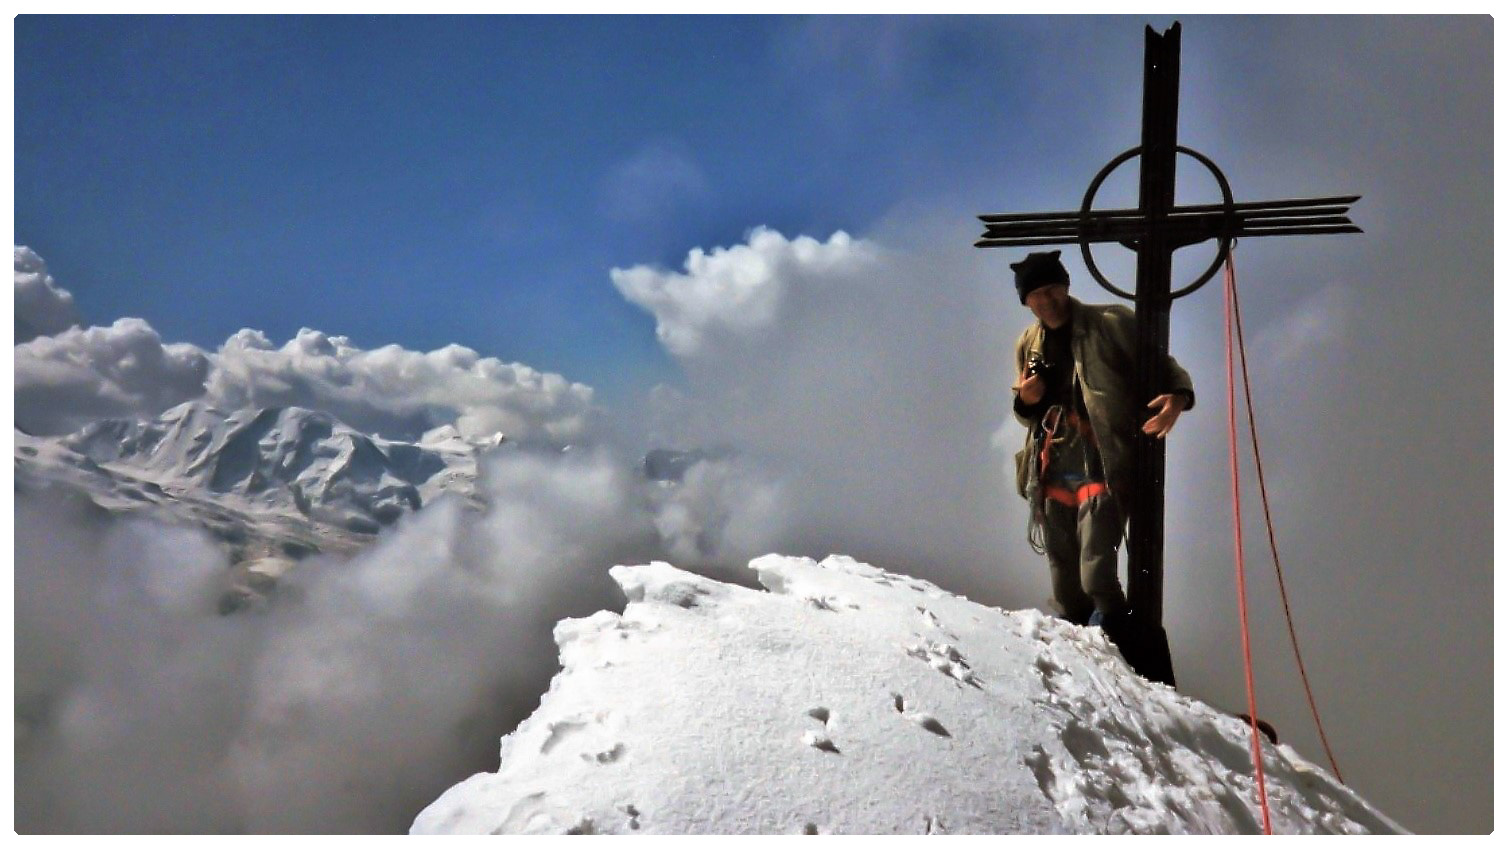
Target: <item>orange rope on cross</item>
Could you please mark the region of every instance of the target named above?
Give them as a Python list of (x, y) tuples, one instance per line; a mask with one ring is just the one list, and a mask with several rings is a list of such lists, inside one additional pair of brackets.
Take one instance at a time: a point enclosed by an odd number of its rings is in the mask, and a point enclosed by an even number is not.
[(1262, 812), (1264, 833), (1271, 835), (1272, 831), (1261, 749), (1256, 701), (1245, 584), (1236, 420), (1232, 297), (1234, 289), (1233, 251), (1225, 265), (1225, 332), (1227, 376), (1228, 425), (1231, 469), (1237, 596), (1239, 609), (1245, 676), (1248, 699), (1248, 709), (1252, 756)]
[(1227, 273), (1239, 350), (1248, 419), (1269, 542), (1290, 639), (1307, 700), (1317, 728), (1320, 740), (1335, 776), (1343, 784), (1343, 777), (1326, 735), (1309, 681), (1295, 628), (1277, 548), (1256, 428), (1243, 334), (1243, 325), (1235, 279), (1232, 249), (1227, 260)]

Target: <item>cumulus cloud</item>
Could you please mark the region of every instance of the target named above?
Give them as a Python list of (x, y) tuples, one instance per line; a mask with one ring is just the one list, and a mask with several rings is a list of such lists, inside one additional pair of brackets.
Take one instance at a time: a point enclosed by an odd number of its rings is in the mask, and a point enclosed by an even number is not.
[(688, 254), (682, 273), (643, 266), (610, 270), (611, 281), (625, 298), (655, 315), (658, 338), (677, 356), (694, 357), (723, 337), (746, 337), (778, 323), (793, 287), (841, 285), (844, 278), (863, 273), (872, 266), (877, 250), (873, 244), (855, 240), (840, 230), (823, 243), (804, 235), (791, 240), (773, 230), (759, 226), (750, 233), (747, 244), (705, 251), (697, 247)]
[[(109, 327), (71, 328), (15, 346), (16, 425), (33, 434), (52, 435), (73, 431), (96, 419), (111, 417), (149, 418), (185, 400), (202, 399), (227, 411), (250, 407), (299, 406), (326, 412), (359, 429), (395, 438), (416, 438), (426, 430), (449, 423), (469, 437), (501, 432), (514, 441), (565, 444), (590, 436), (598, 415), (591, 387), (517, 363), (507, 363), (455, 344), (424, 353), (389, 345), (370, 350), (357, 349), (347, 338), (305, 328), (280, 348), (259, 331), (243, 328), (213, 353), (187, 343), (169, 344), (142, 318), (121, 318)], [(25, 311), (29, 326), (55, 327), (72, 308), (72, 297), (55, 286), (40, 257), (25, 247), (16, 247), (17, 337)]]
[(670, 272), (643, 266), (613, 272), (613, 282), (627, 299), (654, 314), (660, 339), (685, 369), (687, 388), (655, 392), (655, 433), (683, 447), (729, 446), (779, 493), (778, 519), (763, 523), (770, 549), (817, 556), (837, 551), (940, 579), (957, 589), (1034, 604), (1046, 590), (1044, 571), (1033, 559), (1012, 516), (1025, 513), (1008, 501), (1002, 454), (989, 441), (1007, 415), (1010, 346), (1025, 318), (1007, 284), (990, 284), (978, 251), (939, 251), (923, 246), (947, 242), (923, 227), (900, 236), (858, 240), (839, 233), (824, 242), (755, 228), (745, 244), (692, 251), (682, 272)]
[(298, 405), (329, 412), (355, 428), (389, 436), (413, 437), (441, 424), (453, 424), (466, 436), (502, 433), (513, 440), (569, 443), (588, 434), (595, 415), (590, 387), (516, 363), (506, 363), (457, 344), (424, 353), (389, 345), (368, 351), (353, 346), (347, 338), (304, 329), (279, 349), (259, 331), (243, 330), (229, 338), (215, 356), (215, 367), (208, 381), (207, 400), (226, 409)]
[(23, 246), (14, 246), (15, 311), (15, 342), (19, 344), (40, 336), (56, 334), (80, 323), (72, 294), (59, 286), (48, 272), (44, 260), (30, 248)]
[(211, 358), (202, 350), (190, 344), (166, 344), (148, 323), (138, 318), (121, 318), (109, 327), (72, 328), (53, 336), (41, 336), (14, 348), (15, 400), (15, 425), (28, 432), (45, 435), (70, 432), (98, 418), (151, 416), (174, 405), (202, 395), (206, 379), (212, 367)]

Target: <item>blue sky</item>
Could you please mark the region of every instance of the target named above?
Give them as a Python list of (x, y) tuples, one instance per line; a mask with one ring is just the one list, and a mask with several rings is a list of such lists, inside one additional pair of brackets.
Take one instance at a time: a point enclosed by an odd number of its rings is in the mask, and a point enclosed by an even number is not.
[[(214, 349), (244, 326), (284, 343), (303, 326), (350, 337), (355, 346), (428, 350), (455, 343), (591, 385), (608, 407), (633, 407), (654, 384), (691, 382), (655, 338), (655, 319), (613, 288), (610, 270), (648, 264), (678, 269), (689, 250), (741, 245), (755, 226), (824, 240), (839, 228), (914, 258), (886, 272), (909, 298), (918, 286), (950, 304), (911, 323), (891, 309), (873, 333), (904, 340), (901, 376), (960, 390), (1001, 367), (1025, 317), (1006, 296), (983, 346), (1000, 357), (963, 376), (932, 367), (979, 340), (969, 326), (937, 326), (959, 302), (1008, 286), (1006, 252), (974, 250), (978, 213), (1073, 208), (1099, 166), (1139, 140), (1143, 26), (1167, 27), (1172, 17), (810, 18), (161, 18), (19, 16), (15, 25), (15, 241), (39, 252), (89, 325), (140, 316), (168, 340)], [(1362, 792), (1411, 828), (1460, 832), (1491, 829), (1491, 576), (1492, 314), (1492, 22), (1488, 17), (1184, 17), (1179, 139), (1221, 163), (1241, 201), (1360, 192), (1354, 215), (1365, 236), (1250, 241), (1239, 249), (1247, 330), (1272, 351), (1256, 376), (1296, 550), (1307, 553), (1306, 593), (1315, 653)], [(1223, 491), (1219, 293), (1212, 286), (1173, 312), (1173, 350), (1194, 372), (1205, 414), (1189, 415), (1171, 457), (1169, 535), (1189, 569), (1168, 583), (1169, 630), (1201, 651), (1179, 662), (1179, 679), (1228, 706), (1243, 699), (1233, 666), (1225, 577), (1203, 566), (1228, 554), (1212, 540)], [(889, 404), (833, 402), (838, 436), (895, 412), (946, 422), (951, 412), (905, 396)], [(1283, 679), (1291, 725), (1308, 722), (1293, 680)], [(1211, 200), (1190, 167), (1179, 200)], [(921, 434), (878, 451), (937, 450)], [(1131, 171), (1102, 200), (1128, 203)], [(1075, 282), (1075, 295), (1098, 302), (1110, 296)], [(1269, 646), (1286, 651), (1273, 609)], [(1295, 725), (1302, 750), (1314, 756), (1316, 741)], [(997, 417), (968, 436), (984, 442)], [(826, 402), (821, 384), (800, 401)]]
[[(1042, 21), (744, 18), (26, 18), (16, 23), (16, 239), (40, 252), (94, 324), (138, 314), (169, 339), (212, 347), (245, 325), (285, 340), (302, 325), (349, 336), (364, 348), (392, 342), (423, 350), (453, 342), (585, 381), (611, 396), (674, 376), (652, 336), (649, 317), (624, 302), (608, 283), (608, 268), (639, 263), (679, 264), (690, 247), (736, 244), (754, 225), (824, 238), (838, 228), (861, 233), (902, 203), (955, 205), (965, 245), (973, 227), (966, 216), (998, 206), (991, 173), (1002, 158), (1026, 154), (1036, 135), (1018, 131), (1033, 95), (1010, 80), (1030, 77), (1036, 40), (1061, 41)], [(1131, 25), (1118, 52), (1140, 49)]]

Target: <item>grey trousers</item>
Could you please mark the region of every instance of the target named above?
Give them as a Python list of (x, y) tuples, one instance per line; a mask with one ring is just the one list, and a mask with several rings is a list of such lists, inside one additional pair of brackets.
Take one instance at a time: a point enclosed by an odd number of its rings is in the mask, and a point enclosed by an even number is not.
[(1103, 615), (1119, 612), (1128, 605), (1118, 575), (1118, 551), (1124, 532), (1124, 520), (1112, 494), (1099, 494), (1074, 507), (1049, 499), (1045, 502), (1044, 538), (1053, 591), (1053, 606), (1069, 621), (1084, 625), (1096, 609)]

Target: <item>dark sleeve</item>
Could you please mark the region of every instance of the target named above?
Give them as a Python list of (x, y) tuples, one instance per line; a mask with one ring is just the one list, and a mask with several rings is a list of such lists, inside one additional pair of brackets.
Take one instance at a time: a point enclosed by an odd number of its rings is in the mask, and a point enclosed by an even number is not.
[[(1038, 422), (1045, 409), (1045, 397), (1035, 405), (1025, 405), (1016, 393), (1013, 399), (1013, 411), (1018, 423), (1029, 430)], [(1024, 369), (1026, 358), (1026, 351), (1030, 344), (1030, 340), (1033, 332), (1033, 326), (1028, 326), (1020, 335), (1016, 341), (1014, 358), (1015, 362), (1016, 373), (1020, 374)]]
[(1047, 408), (1047, 402), (1045, 397), (1036, 403), (1028, 405), (1024, 403), (1018, 394), (1015, 394), (1013, 407), (1014, 412), (1019, 418), (1034, 422), (1039, 420)]

